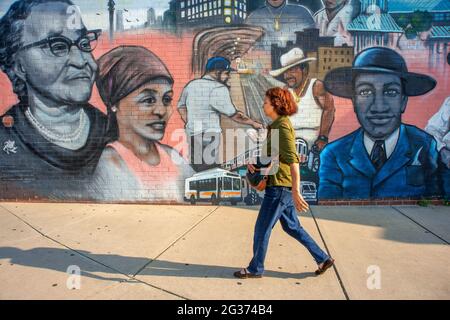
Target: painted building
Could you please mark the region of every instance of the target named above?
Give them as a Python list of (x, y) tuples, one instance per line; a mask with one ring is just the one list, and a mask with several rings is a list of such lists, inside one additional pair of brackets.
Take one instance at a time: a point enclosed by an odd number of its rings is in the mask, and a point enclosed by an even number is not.
[(169, 9), (164, 12), (162, 25), (165, 30), (172, 31), (176, 31), (177, 19), (177, 0), (173, 0), (169, 1)]
[[(390, 0), (389, 13), (398, 21), (407, 21), (408, 25), (405, 31), (411, 31), (409, 37), (414, 38), (414, 33), (417, 29), (419, 37), (423, 39), (426, 38), (426, 44), (429, 48), (432, 55), (436, 52), (443, 51), (445, 55), (448, 51), (450, 23), (450, 2), (443, 0), (420, 1), (414, 0), (408, 1), (402, 0)], [(417, 19), (418, 12), (425, 14), (426, 13), (430, 15), (432, 21), (427, 21), (424, 23)]]
[(125, 30), (124, 25), (124, 11), (122, 10), (117, 10), (116, 13), (116, 31), (119, 32), (123, 31)]
[(372, 8), (374, 7), (378, 7), (381, 11), (382, 12), (387, 12), (388, 10), (388, 1), (390, 0), (361, 0), (361, 12), (366, 12)]
[(177, 25), (179, 28), (188, 27), (196, 27), (204, 25), (224, 25), (239, 24), (243, 23), (247, 16), (247, 0), (178, 0), (176, 3), (176, 11)]
[(147, 26), (151, 26), (155, 24), (156, 23), (156, 19), (155, 10), (153, 8), (149, 8), (147, 12)]
[(429, 0), (425, 1), (419, 0), (389, 0), (389, 7), (388, 12), (396, 19), (402, 16), (407, 16), (411, 15), (416, 11), (425, 11), (431, 13), (432, 17), (432, 22), (434, 26), (446, 26), (450, 25), (450, 2), (446, 0)]
[(339, 47), (327, 46), (321, 46), (318, 48), (317, 59), (317, 77), (322, 80), (323, 80), (328, 72), (334, 69), (344, 67), (351, 66), (354, 58), (354, 48), (346, 46)]
[[(318, 58), (319, 48), (330, 48), (334, 47), (334, 37), (321, 37), (319, 34), (319, 29), (313, 28), (309, 29), (305, 29), (304, 31), (296, 32), (296, 39), (295, 43), (289, 41), (286, 47), (280, 47), (277, 45), (272, 45), (272, 68), (275, 69), (280, 67), (280, 57), (286, 53), (294, 47), (298, 47), (302, 49), (305, 53), (307, 57)], [(317, 63), (312, 63), (310, 73), (317, 76), (320, 71)], [(328, 71), (328, 64), (327, 69)]]
[(354, 19), (347, 27), (348, 32), (352, 35), (354, 46), (357, 53), (367, 47), (374, 46), (394, 46), (395, 37), (403, 33), (403, 29), (399, 27), (395, 20), (389, 13), (389, 2), (386, 0), (361, 0), (361, 14)]
[(430, 35), (428, 39), (428, 45), (430, 49), (430, 54), (434, 54), (440, 52), (442, 52), (445, 57), (449, 53), (450, 36), (450, 26), (433, 26), (430, 32)]
[(297, 41), (294, 43), (290, 43), (285, 47), (272, 46), (272, 62), (274, 68), (278, 68), (280, 64), (279, 57), (293, 48), (296, 47), (302, 48), (308, 58), (316, 58), (316, 62), (310, 63), (310, 69), (311, 75), (321, 80), (325, 77), (326, 73), (335, 68), (349, 66), (352, 64), (354, 56), (354, 48), (345, 45), (343, 46), (334, 46), (334, 37), (320, 37), (318, 33), (319, 29), (308, 29), (302, 32), (297, 32)]

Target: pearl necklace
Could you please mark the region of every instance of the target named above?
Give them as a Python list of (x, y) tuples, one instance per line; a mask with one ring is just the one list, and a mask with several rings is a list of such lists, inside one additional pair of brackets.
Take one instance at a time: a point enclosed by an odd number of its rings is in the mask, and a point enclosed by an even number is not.
[(29, 107), (25, 112), (25, 115), (35, 128), (48, 140), (52, 142), (67, 143), (71, 143), (80, 139), (80, 137), (86, 124), (86, 116), (84, 110), (81, 110), (80, 114), (79, 125), (77, 129), (73, 132), (69, 134), (60, 134), (52, 131), (47, 128), (37, 120), (31, 112)]

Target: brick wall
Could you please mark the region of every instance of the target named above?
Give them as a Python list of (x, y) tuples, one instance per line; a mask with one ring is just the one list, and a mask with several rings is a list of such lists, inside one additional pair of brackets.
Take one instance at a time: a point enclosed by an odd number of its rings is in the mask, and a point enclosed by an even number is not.
[[(108, 10), (108, 2), (74, 1), (75, 8), (69, 1), (19, 1), (20, 7), (7, 0), (0, 5), (0, 60), (3, 71), (0, 75), (0, 111), (2, 118), (0, 133), (0, 200), (11, 200), (150, 203), (187, 203), (260, 204), (263, 195), (250, 188), (245, 180), (245, 166), (236, 159), (248, 161), (254, 153), (251, 130), (259, 124), (266, 126), (270, 123), (262, 108), (266, 90), (273, 86), (285, 87), (297, 93), (300, 118), (291, 118), (296, 131), (297, 145), (304, 145), (301, 167), (302, 193), (308, 201), (325, 205), (412, 204), (421, 199), (432, 199), (437, 202), (449, 196), (449, 152), (448, 138), (449, 90), (448, 40), (428, 37), (424, 32), (414, 37), (368, 29), (350, 32), (346, 27), (355, 17), (368, 13), (356, 11), (355, 1), (344, 1), (336, 16), (328, 24), (326, 11), (310, 1), (297, 1), (279, 6), (256, 6), (245, 1), (159, 1), (151, 9), (140, 1), (119, 2)], [(344, 73), (332, 73), (338, 68), (351, 68), (353, 63), (369, 63), (371, 57), (386, 68), (398, 66), (399, 59), (404, 59), (409, 72), (422, 74), (421, 84), (403, 70), (402, 77), (386, 77), (386, 73), (363, 74), (365, 87), (358, 91)], [(194, 141), (201, 143), (195, 151), (207, 156), (216, 148), (219, 160), (211, 164), (194, 163), (191, 158)], [(375, 140), (381, 140), (386, 159), (379, 170), (373, 164)], [(391, 59), (376, 59), (379, 36), (395, 40), (385, 44), (384, 50), (393, 50)], [(232, 70), (228, 80), (224, 67), (225, 60), (217, 60), (207, 68), (207, 62), (219, 56), (229, 60)], [(373, 42), (362, 55), (355, 43), (362, 39)], [(210, 137), (199, 137), (199, 125), (215, 134)], [(17, 33), (9, 27), (12, 22), (24, 24), (23, 31)], [(85, 32), (102, 28), (102, 34)], [(110, 16), (114, 17), (112, 33), (109, 24)], [(345, 97), (346, 88), (350, 88), (352, 96)], [(425, 90), (427, 81), (436, 83)], [(69, 42), (79, 40), (78, 48)], [(96, 47), (91, 53), (89, 44)]]

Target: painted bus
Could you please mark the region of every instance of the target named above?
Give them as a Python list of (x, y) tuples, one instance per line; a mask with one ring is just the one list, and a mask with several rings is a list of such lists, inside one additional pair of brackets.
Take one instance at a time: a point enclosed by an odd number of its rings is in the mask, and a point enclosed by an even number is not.
[(305, 200), (309, 203), (317, 203), (317, 187), (315, 183), (314, 182), (306, 181), (301, 181), (301, 186), (300, 184), (301, 192), (301, 193)]
[(185, 191), (184, 200), (188, 201), (192, 204), (196, 204), (198, 202), (210, 202), (215, 205), (216, 205), (224, 201), (231, 202), (232, 205), (236, 205), (237, 203), (242, 201), (242, 179), (238, 174), (219, 168), (216, 168), (195, 174), (191, 177), (185, 180)]

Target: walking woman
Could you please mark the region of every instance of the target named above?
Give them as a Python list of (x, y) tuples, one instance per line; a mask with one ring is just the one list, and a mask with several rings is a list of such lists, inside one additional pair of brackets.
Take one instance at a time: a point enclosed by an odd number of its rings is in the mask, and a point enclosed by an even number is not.
[[(253, 247), (253, 257), (248, 267), (234, 273), (236, 278), (261, 278), (264, 271), (264, 262), (272, 229), (279, 219), (283, 230), (306, 247), (318, 265), (315, 275), (320, 275), (334, 264), (334, 260), (327, 255), (316, 243), (302, 227), (297, 216), (297, 211), (305, 212), (310, 208), (300, 193), (299, 157), (296, 150), (294, 130), (288, 116), (297, 112), (297, 105), (289, 91), (281, 88), (273, 88), (266, 92), (264, 103), (264, 113), (273, 121), (269, 128), (269, 134), (266, 142), (268, 150), (274, 149), (278, 150), (279, 167), (276, 173), (269, 176), (263, 202), (256, 222)], [(279, 140), (279, 148), (271, 148), (272, 144), (278, 143), (278, 141), (271, 141), (271, 130), (278, 130)], [(256, 169), (254, 165), (248, 164), (248, 170), (253, 173)]]

